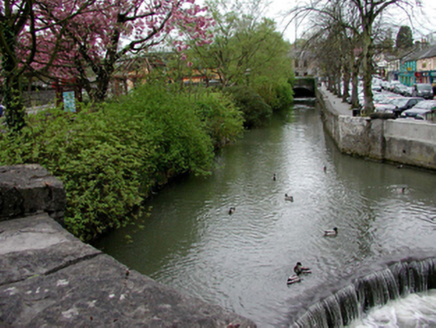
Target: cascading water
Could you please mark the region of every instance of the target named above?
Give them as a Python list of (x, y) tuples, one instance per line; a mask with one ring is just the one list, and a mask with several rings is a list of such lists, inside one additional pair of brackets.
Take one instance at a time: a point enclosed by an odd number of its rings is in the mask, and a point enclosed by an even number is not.
[(353, 321), (359, 318), (372, 307), (380, 305), (384, 305), (389, 301), (398, 299), (400, 297), (415, 293), (421, 292), (436, 288), (436, 258), (430, 258), (418, 261), (402, 261), (391, 265), (385, 269), (357, 279), (351, 284), (341, 289), (334, 294), (311, 306), (308, 311), (293, 324), (294, 327), (343, 327), (348, 325)]

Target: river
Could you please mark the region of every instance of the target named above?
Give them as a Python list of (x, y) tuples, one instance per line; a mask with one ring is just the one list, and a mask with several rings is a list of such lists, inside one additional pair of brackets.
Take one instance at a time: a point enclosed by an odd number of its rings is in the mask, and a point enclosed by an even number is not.
[[(422, 252), (436, 253), (436, 173), (369, 161), (341, 154), (324, 131), (319, 112), (312, 104), (302, 102), (275, 115), (268, 126), (246, 132), (243, 138), (221, 150), (217, 156), (215, 169), (209, 177), (187, 176), (170, 183), (149, 202), (150, 214), (143, 217), (137, 225), (115, 231), (98, 242), (96, 246), (126, 265), (160, 282), (252, 319), (261, 327), (287, 327), (302, 310), (303, 299), (321, 297), (350, 277), (366, 270), (386, 257), (403, 257)], [(297, 261), (311, 268), (313, 273), (302, 278), (301, 282), (287, 286), (286, 281)], [(324, 230), (337, 227), (339, 232), (336, 237), (323, 237)], [(294, 202), (285, 200), (285, 193), (293, 196)], [(235, 212), (229, 215), (229, 207), (235, 207)]]

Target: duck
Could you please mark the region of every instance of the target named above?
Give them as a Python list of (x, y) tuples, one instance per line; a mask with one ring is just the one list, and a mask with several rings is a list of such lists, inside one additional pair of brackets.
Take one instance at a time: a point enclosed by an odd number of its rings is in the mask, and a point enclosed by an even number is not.
[(301, 274), (312, 273), (310, 268), (307, 267), (303, 267), (301, 262), (297, 262), (295, 268), (294, 266), (294, 271), (298, 277)]
[(300, 276), (299, 278), (297, 275), (293, 275), (293, 276), (288, 277), (287, 282), (288, 285), (291, 284), (298, 282), (301, 282)]
[(324, 236), (336, 236), (338, 233), (338, 229), (339, 228), (335, 227), (331, 230), (325, 230), (324, 232)]
[(293, 202), (294, 198), (293, 200), (293, 196), (288, 196), (288, 194), (285, 194), (285, 200)]
[(229, 212), (228, 210), (229, 215), (233, 214), (235, 211), (236, 210), (235, 207), (230, 207)]

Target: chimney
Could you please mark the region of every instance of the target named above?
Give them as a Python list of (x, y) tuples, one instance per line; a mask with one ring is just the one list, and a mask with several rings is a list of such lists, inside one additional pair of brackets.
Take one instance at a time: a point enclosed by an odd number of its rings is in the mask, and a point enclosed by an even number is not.
[(429, 44), (428, 43), (426, 38), (422, 38), (421, 41), (421, 49), (423, 49), (427, 47), (428, 47)]

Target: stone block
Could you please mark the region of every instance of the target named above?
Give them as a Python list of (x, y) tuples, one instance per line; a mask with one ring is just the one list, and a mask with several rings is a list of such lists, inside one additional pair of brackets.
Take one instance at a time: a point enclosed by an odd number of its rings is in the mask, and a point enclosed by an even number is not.
[(256, 327), (255, 322), (215, 305), (210, 305), (199, 299), (163, 285), (127, 267), (89, 245), (84, 244), (66, 231), (45, 213), (36, 216), (0, 222), (0, 327), (191, 327), (229, 327), (230, 323), (241, 328)]
[(52, 217), (61, 222), (66, 204), (66, 193), (64, 188), (62, 182), (50, 174), (46, 169), (39, 165), (35, 164), (26, 165), (4, 166), (0, 167), (0, 221), (34, 214), (43, 212), (47, 212)]

